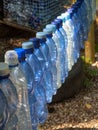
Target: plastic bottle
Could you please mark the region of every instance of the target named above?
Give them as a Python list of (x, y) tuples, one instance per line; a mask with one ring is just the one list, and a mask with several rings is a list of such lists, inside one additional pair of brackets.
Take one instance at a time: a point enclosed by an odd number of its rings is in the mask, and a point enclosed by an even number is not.
[(64, 50), (65, 53), (65, 77), (68, 77), (68, 57), (67, 50), (68, 42), (67, 35), (65, 31), (62, 26), (63, 21), (61, 20), (63, 19), (58, 18), (54, 20), (59, 23), (60, 28), (59, 29), (62, 34), (64, 38), (65, 43), (64, 41), (65, 45), (64, 44), (65, 52)]
[(35, 54), (39, 61), (43, 72), (43, 76), (41, 77), (43, 77), (42, 81), (42, 85), (43, 85), (45, 90), (46, 98), (47, 103), (53, 102), (52, 101), (52, 94), (53, 96), (52, 91), (52, 86), (50, 87), (47, 81), (48, 81), (49, 73), (49, 72), (46, 68), (46, 62), (42, 52), (41, 53), (40, 47), (40, 43), (38, 38), (31, 38), (30, 40), (32, 43), (34, 47), (34, 52), (33, 53)]
[(53, 37), (52, 37), (56, 45), (57, 51), (57, 58), (56, 62), (57, 72), (57, 87), (60, 88), (61, 86), (61, 75), (60, 62), (60, 48), (59, 39), (56, 33), (56, 25), (55, 25), (50, 24), (46, 25), (46, 28), (52, 31)]
[(58, 88), (57, 85), (57, 72), (56, 63), (57, 55), (57, 51), (55, 43), (52, 38), (52, 31), (48, 29), (45, 29), (43, 30), (46, 35), (46, 44), (48, 45), (51, 57), (52, 68), (51, 71), (52, 69), (53, 79), (53, 85), (54, 89), (58, 90), (56, 89)]
[(41, 66), (40, 68), (40, 63), (37, 58), (34, 54), (33, 52), (34, 50), (32, 42), (26, 41), (28, 42), (23, 42), (22, 45), (22, 47), (25, 51), (25, 55), (27, 59), (27, 61), (31, 67), (33, 71), (34, 75), (35, 81), (39, 83), (41, 82), (42, 70)]
[[(35, 90), (30, 92), (30, 96), (33, 96), (32, 95), (34, 92), (35, 96), (35, 97), (37, 101), (36, 106), (36, 110), (38, 118), (39, 123), (44, 123), (46, 121), (48, 112), (46, 102), (45, 92), (42, 86), (36, 82), (35, 83), (34, 74), (30, 66), (26, 60), (25, 59), (25, 50), (21, 48), (18, 48), (14, 50), (16, 51), (18, 55), (18, 59), (20, 63), (20, 66), (26, 78), (27, 82), (28, 88), (32, 88), (33, 87), (34, 89)], [(31, 97), (30, 100), (31, 101), (33, 101), (33, 98)]]
[(74, 40), (74, 26), (72, 22), (70, 13), (67, 12), (60, 15), (62, 16), (64, 20), (63, 25), (63, 27), (67, 35), (68, 41), (67, 53), (68, 55), (68, 70), (70, 71), (71, 70), (73, 65), (74, 65), (75, 61), (74, 48), (75, 50), (74, 43), (75, 45)]
[(56, 25), (56, 35), (58, 36), (59, 40), (59, 45), (60, 49), (59, 47), (60, 51), (59, 49), (60, 53), (60, 62), (61, 76), (61, 82), (64, 83), (65, 79), (65, 43), (64, 38), (62, 34), (59, 29), (60, 29), (60, 24), (59, 23), (54, 21), (54, 22), (51, 23), (54, 25)]
[[(80, 42), (81, 48), (85, 49), (84, 48), (84, 33), (83, 20), (81, 8), (82, 4), (82, 1), (77, 1), (73, 6), (72, 4), (72, 8), (74, 12), (74, 16), (73, 14), (74, 18), (73, 16), (74, 20), (76, 20), (79, 25), (80, 25), (79, 36), (80, 34)], [(77, 21), (77, 20), (78, 20), (79, 21)]]
[[(84, 39), (83, 34), (84, 36), (83, 31), (82, 21), (78, 15), (78, 11), (81, 5), (80, 3), (79, 6), (74, 6), (73, 9), (74, 14), (73, 15), (72, 19), (74, 20), (75, 26), (76, 35), (78, 48), (77, 47), (78, 51), (78, 58), (80, 54), (79, 53), (79, 52), (81, 48), (84, 49)], [(80, 16), (82, 15), (80, 14), (79, 14)], [(77, 38), (77, 36), (78, 36), (78, 37)]]
[(67, 10), (69, 11), (68, 12), (71, 16), (71, 20), (73, 24), (74, 28), (73, 40), (74, 42), (74, 56), (75, 62), (76, 64), (78, 57), (79, 59), (80, 54), (81, 44), (82, 44), (80, 40), (80, 20), (79, 22), (77, 17), (75, 17), (75, 13), (77, 13), (74, 11), (77, 11), (72, 9), (72, 8)]
[[(32, 129), (31, 125), (31, 121), (30, 112), (28, 98), (28, 93), (26, 80), (22, 71), (19, 65), (18, 58), (18, 57), (17, 53), (13, 50), (10, 50), (6, 52), (5, 55), (5, 64), (6, 62), (9, 66), (10, 70), (10, 78), (11, 80), (14, 84), (16, 88), (18, 96), (18, 103), (17, 108), (16, 115), (18, 119), (18, 129), (20, 130), (24, 129), (25, 130), (31, 129), (30, 130)], [(29, 90), (31, 89), (33, 88), (29, 88)]]
[(45, 68), (46, 66), (46, 71), (48, 71), (48, 78), (46, 80), (48, 81), (46, 81), (50, 89), (51, 93), (51, 95), (55, 95), (56, 94), (56, 90), (54, 89), (53, 88), (53, 79), (52, 68), (51, 55), (50, 54), (48, 45), (46, 43), (46, 36), (44, 32), (37, 32), (36, 35), (37, 39), (38, 37), (40, 41), (40, 49), (43, 54), (45, 61), (45, 66), (46, 64)]
[[(47, 86), (48, 88), (48, 89), (51, 93), (52, 86), (50, 87), (47, 85), (49, 83), (46, 81), (47, 80), (43, 78), (43, 68), (42, 70), (43, 66), (41, 68), (41, 64), (37, 57), (34, 53), (33, 43), (29, 41), (27, 42), (22, 43), (22, 48), (26, 49), (25, 50), (25, 52), (27, 59), (27, 60), (31, 67), (34, 73), (34, 75), (36, 83), (40, 84), (44, 89), (44, 91)], [(47, 78), (49, 75), (48, 73)], [(47, 84), (45, 84), (46, 82)]]
[(84, 37), (84, 41), (88, 39), (88, 23), (87, 12), (87, 8), (85, 3), (84, 0), (83, 1), (80, 8), (78, 12), (78, 17), (81, 12), (81, 18), (83, 26)]
[[(15, 113), (17, 112), (18, 102), (18, 97), (16, 89), (14, 85), (10, 79), (9, 80), (10, 72), (8, 66), (6, 63), (1, 62), (0, 65), (0, 88), (3, 92), (6, 97), (8, 105), (7, 109), (8, 113), (7, 113), (9, 117), (8, 122), (7, 122), (5, 127), (4, 129), (6, 130), (7, 127), (7, 130), (12, 130), (13, 128), (16, 129), (16, 127), (18, 124), (18, 118)], [(10, 120), (13, 116), (13, 120), (12, 121)], [(8, 124), (12, 123), (11, 124), (11, 125)]]
[[(7, 122), (8, 122), (9, 117), (8, 106), (7, 100), (4, 94), (0, 88), (0, 130), (4, 130), (5, 127)], [(1, 79), (0, 78), (0, 80), (1, 80)]]

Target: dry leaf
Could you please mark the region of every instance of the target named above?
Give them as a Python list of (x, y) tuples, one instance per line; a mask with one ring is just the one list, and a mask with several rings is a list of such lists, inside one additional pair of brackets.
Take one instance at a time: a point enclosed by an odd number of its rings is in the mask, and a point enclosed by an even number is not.
[(87, 103), (85, 104), (86, 108), (91, 109), (92, 107), (92, 105), (91, 105)]

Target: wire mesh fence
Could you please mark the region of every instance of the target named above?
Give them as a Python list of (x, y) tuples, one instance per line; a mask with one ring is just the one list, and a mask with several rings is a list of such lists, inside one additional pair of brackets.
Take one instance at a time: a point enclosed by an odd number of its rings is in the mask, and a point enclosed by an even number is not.
[(47, 23), (49, 23), (60, 14), (66, 10), (64, 7), (66, 4), (66, 6), (70, 6), (72, 2), (72, 0), (13, 0), (15, 1), (7, 0), (3, 0), (3, 20), (5, 21), (14, 23), (18, 25), (25, 26), (29, 28), (36, 29), (34, 30), (39, 30), (44, 27)]

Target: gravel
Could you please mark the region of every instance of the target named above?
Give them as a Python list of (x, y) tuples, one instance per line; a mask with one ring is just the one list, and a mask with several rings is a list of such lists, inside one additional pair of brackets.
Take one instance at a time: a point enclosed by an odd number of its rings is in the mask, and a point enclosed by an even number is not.
[[(49, 109), (53, 109), (55, 110), (51, 113), (49, 113), (47, 121), (42, 125), (40, 126), (40, 130), (57, 130), (74, 129), (72, 128), (77, 129), (81, 128), (83, 129), (87, 128), (92, 129), (97, 129), (98, 127), (98, 75), (97, 73), (94, 80), (93, 78), (92, 85), (88, 87), (83, 87), (83, 88), (80, 93), (73, 98), (66, 100), (60, 103), (57, 103), (49, 105), (48, 106)], [(96, 70), (97, 69), (96, 64), (98, 64), (97, 60), (91, 67), (91, 68)]]

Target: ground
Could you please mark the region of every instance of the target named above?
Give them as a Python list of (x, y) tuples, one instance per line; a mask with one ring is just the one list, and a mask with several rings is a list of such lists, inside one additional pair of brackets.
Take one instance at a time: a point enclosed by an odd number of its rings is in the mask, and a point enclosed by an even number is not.
[[(66, 100), (60, 103), (49, 105), (49, 108), (54, 108), (54, 109), (53, 113), (49, 113), (48, 118), (45, 124), (41, 126), (40, 130), (67, 130), (73, 128), (73, 129), (86, 128), (84, 129), (89, 128), (89, 129), (93, 128), (98, 129), (98, 74), (96, 74), (94, 78), (91, 79), (92, 84), (91, 85), (87, 87), (83, 87), (83, 88), (78, 95), (77, 94), (74, 98), (67, 100)], [(97, 71), (97, 68), (98, 62), (96, 62), (90, 67), (96, 71)]]

